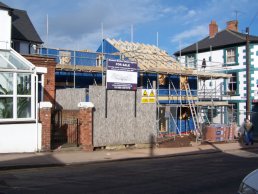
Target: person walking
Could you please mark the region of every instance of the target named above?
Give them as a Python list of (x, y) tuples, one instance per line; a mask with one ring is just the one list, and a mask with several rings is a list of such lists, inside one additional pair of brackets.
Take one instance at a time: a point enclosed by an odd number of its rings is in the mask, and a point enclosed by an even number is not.
[(246, 117), (244, 124), (244, 133), (245, 141), (245, 145), (249, 145), (251, 143), (252, 146), (254, 142), (253, 139), (253, 127), (254, 129), (252, 122), (248, 119)]

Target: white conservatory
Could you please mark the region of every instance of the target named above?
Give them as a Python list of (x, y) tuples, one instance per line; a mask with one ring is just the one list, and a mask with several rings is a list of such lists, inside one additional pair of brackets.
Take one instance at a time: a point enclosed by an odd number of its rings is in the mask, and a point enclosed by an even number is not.
[(17, 53), (12, 49), (8, 50), (0, 50), (0, 153), (21, 152), (33, 152), (41, 150), (41, 124), (38, 123), (38, 111), (37, 104), (38, 78), (35, 66)]
[(37, 73), (45, 73), (46, 69), (36, 67), (22, 56), (11, 48), (11, 18), (9, 8), (0, 4), (0, 21), (1, 25), (0, 34), (0, 153), (25, 152), (33, 152), (41, 150), (41, 124), (38, 123), (38, 109), (37, 104), (38, 100), (38, 77)]

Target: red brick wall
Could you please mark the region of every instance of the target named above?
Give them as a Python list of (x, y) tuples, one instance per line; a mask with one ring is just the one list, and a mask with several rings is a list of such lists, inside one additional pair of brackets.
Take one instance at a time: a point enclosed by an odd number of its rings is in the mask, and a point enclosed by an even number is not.
[(212, 38), (215, 36), (218, 31), (218, 24), (217, 26), (216, 21), (212, 20), (214, 21), (211, 21), (210, 25), (209, 23), (209, 36)]
[(39, 67), (46, 67), (47, 69), (47, 74), (45, 74), (44, 89), (44, 97), (43, 101), (48, 101), (52, 103), (54, 106), (55, 102), (55, 71), (56, 63), (54, 58), (45, 57), (33, 55), (24, 55), (24, 57), (36, 66)]
[(93, 129), (92, 108), (80, 108), (79, 112), (80, 130), (80, 143), (83, 150), (88, 151), (93, 151)]
[(228, 21), (227, 24), (227, 29), (238, 32), (238, 21), (236, 20), (231, 20), (233, 21)]
[(42, 124), (42, 151), (50, 151), (51, 147), (51, 108), (41, 108), (39, 111), (39, 122), (43, 123)]

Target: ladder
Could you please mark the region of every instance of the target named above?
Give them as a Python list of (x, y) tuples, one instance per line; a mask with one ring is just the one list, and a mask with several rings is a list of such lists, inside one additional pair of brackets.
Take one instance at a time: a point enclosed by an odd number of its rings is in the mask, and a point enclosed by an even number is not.
[(184, 83), (185, 88), (186, 92), (187, 99), (191, 113), (194, 125), (194, 130), (196, 134), (196, 141), (200, 138), (201, 134), (200, 126), (197, 113), (196, 111), (195, 104), (193, 100), (190, 88), (189, 83)]
[(204, 123), (208, 123), (210, 126), (210, 122), (208, 117), (207, 114), (206, 114), (204, 109), (202, 108), (200, 112), (201, 113), (201, 117), (199, 118), (201, 118), (201, 122)]
[[(177, 101), (179, 96), (180, 96), (180, 104), (182, 107), (182, 102), (181, 95), (179, 95), (172, 81), (170, 81), (170, 83), (172, 86), (174, 91), (175, 91), (177, 97)], [(179, 129), (176, 123), (176, 128), (180, 136), (181, 136), (181, 126), (180, 129)], [(172, 118), (173, 116), (173, 121), (175, 122), (173, 115)]]

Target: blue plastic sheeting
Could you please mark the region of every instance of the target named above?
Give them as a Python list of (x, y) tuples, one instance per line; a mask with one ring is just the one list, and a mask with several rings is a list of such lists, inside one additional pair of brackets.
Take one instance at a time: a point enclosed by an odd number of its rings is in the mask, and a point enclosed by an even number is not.
[[(77, 51), (67, 50), (57, 49), (45, 48), (41, 48), (40, 51), (40, 55), (45, 56), (53, 57), (57, 63), (60, 63), (61, 56), (61, 52), (65, 52), (69, 53), (70, 57), (69, 64), (72, 65), (91, 66), (98, 66), (97, 61), (100, 57), (101, 53), (91, 52)], [(104, 54), (104, 66), (106, 65), (105, 60), (110, 59), (116, 59), (116, 60), (120, 59), (120, 55)]]
[[(193, 119), (191, 118), (187, 120), (179, 120), (178, 118), (177, 122), (177, 126), (180, 131), (181, 128), (181, 133), (186, 133), (192, 130), (194, 130), (194, 126)], [(179, 133), (177, 130), (177, 134)]]
[(69, 64), (72, 65), (92, 66), (96, 66), (96, 62), (98, 57), (98, 54), (97, 53), (89, 52), (77, 51), (67, 50), (57, 49), (45, 48), (41, 48), (40, 51), (40, 55), (45, 56), (54, 57), (56, 62), (59, 63), (60, 63), (61, 56), (61, 52), (65, 52), (69, 53), (70, 57)]
[(101, 53), (102, 51), (102, 45), (103, 43), (103, 53), (114, 53), (121, 52), (114, 47), (114, 46), (104, 39), (103, 39), (102, 43), (99, 48), (98, 47), (97, 52)]
[(197, 96), (197, 77), (191, 76), (189, 76), (188, 79), (189, 85), (191, 89), (191, 92), (192, 96)]
[[(101, 84), (102, 82), (102, 77), (101, 73), (76, 73), (75, 80), (76, 89), (77, 88), (89, 88), (90, 85)], [(56, 83), (69, 83), (67, 82), (73, 83), (74, 81), (74, 72), (67, 72), (57, 71), (55, 74)], [(56, 86), (56, 88), (64, 88), (69, 87), (64, 85), (65, 86)]]
[(180, 103), (184, 104), (188, 104), (188, 101), (186, 100), (182, 100), (182, 102), (179, 100), (159, 100), (159, 104), (182, 104)]
[(181, 120), (175, 117), (173, 119), (171, 114), (168, 119), (168, 130), (163, 132), (161, 132), (159, 133), (166, 134), (179, 134), (181, 129), (181, 133), (187, 133), (193, 130), (194, 130), (195, 126), (194, 128), (194, 123), (192, 117), (186, 120)]
[[(181, 96), (185, 96), (183, 97), (187, 96), (186, 92), (185, 90), (181, 90), (181, 92), (179, 89), (173, 90), (175, 89), (160, 89), (159, 87), (159, 90), (157, 90), (158, 95), (161, 96), (165, 96), (169, 97), (170, 96), (174, 96), (179, 98)], [(192, 96), (196, 96), (195, 93), (196, 95), (197, 91), (191, 90), (191, 94)], [(190, 95), (189, 92), (188, 95)]]
[(76, 52), (72, 53), (72, 56), (75, 54), (75, 60), (74, 62), (74, 58), (73, 56), (72, 59), (72, 60), (71, 64), (87, 66), (94, 66), (98, 65), (96, 64), (98, 56), (98, 54), (96, 53), (85, 52), (75, 51)]

